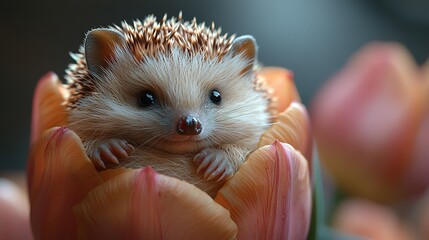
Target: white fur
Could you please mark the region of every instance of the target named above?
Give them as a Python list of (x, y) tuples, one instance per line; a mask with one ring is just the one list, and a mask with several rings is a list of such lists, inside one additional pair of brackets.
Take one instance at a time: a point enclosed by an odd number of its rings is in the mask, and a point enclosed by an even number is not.
[[(159, 166), (177, 164), (174, 159), (165, 156), (183, 155), (176, 158), (180, 160), (182, 168), (186, 168), (194, 155), (206, 147), (220, 147), (230, 145), (234, 145), (247, 152), (255, 148), (261, 134), (269, 125), (269, 116), (267, 112), (267, 102), (262, 95), (253, 89), (253, 73), (239, 74), (248, 65), (248, 61), (240, 55), (235, 56), (227, 55), (220, 59), (204, 59), (203, 55), (189, 56), (178, 49), (174, 49), (168, 54), (160, 54), (153, 58), (146, 58), (138, 62), (130, 52), (118, 47), (115, 52), (116, 59), (104, 72), (104, 76), (98, 76), (95, 94), (79, 100), (77, 107), (71, 111), (69, 119), (69, 127), (76, 132), (83, 140), (87, 150), (91, 150), (101, 141), (108, 138), (117, 138), (126, 140), (136, 147), (136, 153), (144, 155), (135, 157), (136, 161), (145, 157), (145, 152), (150, 152), (157, 159), (149, 161), (157, 161)], [(176, 133), (176, 128), (179, 117), (188, 115), (192, 115), (199, 118), (202, 124), (202, 133), (185, 142), (185, 137)], [(138, 107), (138, 94), (144, 90), (154, 91), (156, 98), (155, 106), (147, 108)], [(212, 89), (216, 89), (221, 93), (222, 101), (220, 105), (213, 104), (208, 97)], [(185, 175), (192, 171), (181, 171), (178, 175)], [(164, 164), (168, 160), (171, 164)]]

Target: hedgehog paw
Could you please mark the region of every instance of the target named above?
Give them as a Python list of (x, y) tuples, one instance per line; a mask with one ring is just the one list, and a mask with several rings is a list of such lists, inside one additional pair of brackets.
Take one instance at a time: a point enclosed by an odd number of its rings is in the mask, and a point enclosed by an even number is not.
[(204, 179), (209, 180), (214, 180), (219, 181), (230, 178), (234, 173), (234, 168), (233, 164), (229, 159), (227, 154), (224, 150), (212, 148), (205, 148), (199, 153), (195, 156), (194, 161), (197, 166), (197, 174), (204, 169)]
[(96, 148), (89, 152), (88, 156), (94, 164), (102, 168), (106, 168), (105, 163), (119, 164), (119, 160), (126, 158), (134, 151), (134, 147), (125, 140), (113, 138), (102, 141)]

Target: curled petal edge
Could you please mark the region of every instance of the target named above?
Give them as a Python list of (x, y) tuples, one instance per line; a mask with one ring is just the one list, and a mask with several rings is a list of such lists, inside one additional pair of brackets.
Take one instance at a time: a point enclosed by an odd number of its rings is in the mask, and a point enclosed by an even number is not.
[[(109, 181), (91, 191), (84, 200), (75, 206), (74, 210), (78, 223), (78, 238), (83, 239), (100, 239), (104, 238), (123, 239), (134, 239), (143, 237), (149, 239), (235, 239), (237, 232), (237, 226), (232, 220), (228, 211), (214, 201), (208, 195), (189, 183), (173, 178), (158, 174), (150, 167), (132, 170), (116, 177), (113, 181)], [(94, 229), (103, 229), (103, 231), (94, 231)]]
[(311, 208), (311, 187), (307, 160), (297, 151), (290, 145), (276, 141), (274, 144), (265, 146), (253, 152), (232, 179), (229, 180), (219, 192), (215, 199), (219, 203), (231, 212), (231, 217), (238, 226), (238, 239), (305, 239), (309, 228)]
[[(29, 162), (33, 167), (28, 170), (29, 194), (31, 209), (31, 222), (34, 236), (38, 239), (60, 239), (65, 236), (70, 237), (76, 236), (76, 223), (72, 212), (72, 208), (76, 203), (80, 202), (87, 193), (97, 186), (102, 183), (102, 179), (98, 175), (93, 165), (86, 156), (80, 138), (73, 132), (66, 128), (58, 127), (46, 131), (40, 139), (32, 146), (29, 158)], [(52, 226), (58, 226), (53, 229)]]
[[(312, 157), (312, 144), (310, 120), (307, 112), (305, 106), (300, 103), (296, 102), (292, 102), (289, 106), (284, 112), (280, 113), (274, 125), (261, 135), (258, 147), (260, 147), (271, 144), (277, 140), (281, 142), (287, 143), (293, 146), (297, 150), (303, 154), (307, 160), (311, 161)], [(311, 170), (311, 162), (309, 162), (310, 168)]]

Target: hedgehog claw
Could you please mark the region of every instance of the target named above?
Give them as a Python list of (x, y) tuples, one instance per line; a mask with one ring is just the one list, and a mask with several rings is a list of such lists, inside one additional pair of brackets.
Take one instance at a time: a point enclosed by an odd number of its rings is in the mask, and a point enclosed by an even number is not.
[(227, 155), (226, 152), (220, 149), (209, 148), (205, 148), (199, 153), (195, 156), (194, 161), (197, 166), (197, 173), (203, 170), (204, 174), (204, 179), (208, 181), (213, 180), (220, 181), (233, 175), (233, 171), (231, 171), (233, 168), (232, 164)]
[(102, 168), (106, 168), (105, 163), (116, 164), (114, 165), (119, 165), (119, 161), (128, 157), (130, 153), (134, 152), (134, 147), (126, 141), (120, 139), (112, 138), (106, 140), (102, 142), (88, 154), (89, 157), (94, 164)]

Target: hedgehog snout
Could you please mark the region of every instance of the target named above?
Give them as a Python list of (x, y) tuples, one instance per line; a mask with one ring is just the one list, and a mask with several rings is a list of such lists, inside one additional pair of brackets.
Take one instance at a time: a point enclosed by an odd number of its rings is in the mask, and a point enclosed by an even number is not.
[(176, 130), (178, 134), (183, 135), (196, 135), (200, 134), (202, 130), (202, 126), (201, 122), (197, 117), (188, 115), (189, 116), (184, 116), (180, 117), (178, 122)]

